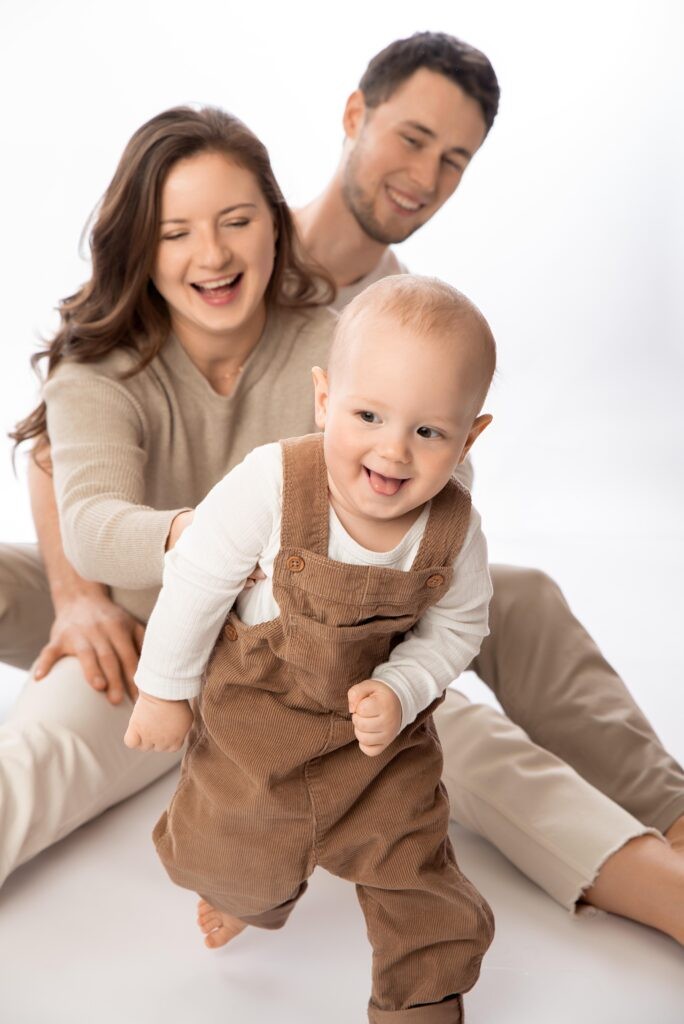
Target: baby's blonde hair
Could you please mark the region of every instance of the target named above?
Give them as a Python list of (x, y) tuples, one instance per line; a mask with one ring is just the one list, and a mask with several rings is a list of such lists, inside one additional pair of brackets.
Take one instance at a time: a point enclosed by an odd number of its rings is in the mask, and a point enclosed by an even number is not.
[(482, 385), (481, 400), (484, 400), (496, 367), (496, 345), (490, 328), (482, 313), (464, 294), (445, 282), (433, 277), (402, 274), (384, 278), (365, 289), (346, 306), (339, 319), (333, 339), (328, 365), (329, 377), (334, 376), (335, 369), (344, 359), (345, 348), (355, 334), (355, 326), (368, 317), (390, 317), (402, 327), (410, 329), (421, 335), (434, 337), (469, 345), (473, 350), (473, 356), (480, 365)]

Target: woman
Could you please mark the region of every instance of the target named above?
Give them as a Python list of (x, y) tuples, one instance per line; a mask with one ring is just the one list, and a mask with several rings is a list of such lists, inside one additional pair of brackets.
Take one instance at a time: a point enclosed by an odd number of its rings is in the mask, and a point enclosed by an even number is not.
[[(292, 223), (262, 146), (239, 121), (217, 111), (180, 108), (154, 118), (133, 136), (105, 197), (92, 233), (93, 269), (91, 280), (62, 306), (62, 327), (47, 351), (49, 374), (44, 403), (16, 429), (16, 441), (51, 437), (55, 484), (66, 553), (88, 585), (62, 556), (50, 476), (33, 468), (34, 507), (51, 589), (39, 558), (31, 549), (5, 548), (0, 554), (4, 590), (30, 594), (30, 609), (18, 609), (15, 649), (4, 657), (20, 665), (33, 660), (56, 612), (53, 640), (36, 665), (35, 676), (50, 675), (40, 686), (30, 681), (3, 732), (3, 860), (0, 876), (109, 806), (142, 788), (173, 765), (177, 758), (131, 752), (121, 742), (130, 710), (123, 691), (130, 688), (141, 632), (160, 585), (164, 550), (175, 542), (195, 505), (219, 477), (256, 445), (313, 429), (309, 368), (325, 362), (333, 316), (319, 305), (331, 297), (324, 281), (294, 255)], [(606, 860), (598, 880), (612, 880), (608, 899), (599, 887), (586, 898), (683, 938), (670, 894), (684, 876), (684, 862), (655, 836), (641, 835)], [(623, 812), (559, 764), (559, 807), (574, 790), (588, 818)], [(607, 855), (615, 850), (613, 822), (601, 837)], [(638, 907), (633, 902), (634, 876), (645, 876)], [(111, 587), (112, 604), (100, 584)]]
[[(179, 108), (154, 118), (133, 135), (106, 193), (92, 232), (93, 273), (89, 282), (61, 305), (62, 326), (47, 350), (48, 376), (42, 404), (15, 430), (16, 441), (51, 437), (55, 487), (66, 554), (83, 577), (106, 584), (122, 612), (108, 630), (114, 649), (124, 652), (132, 673), (130, 637), (139, 638), (160, 586), (164, 551), (176, 541), (194, 506), (220, 477), (257, 444), (314, 430), (310, 366), (325, 362), (335, 315), (322, 306), (332, 298), (332, 288), (294, 253), (292, 219), (273, 176), (265, 149), (240, 121), (219, 111)], [(90, 817), (163, 774), (178, 758), (147, 757), (127, 751), (121, 742), (128, 714), (120, 677), (102, 672), (97, 640), (85, 654), (86, 675), (95, 688), (107, 690), (113, 707), (104, 707), (101, 696), (83, 686), (83, 671), (76, 656), (59, 660), (41, 686), (27, 685), (9, 724), (15, 743), (3, 763), (18, 766), (8, 790), (7, 820), (3, 822), (3, 875)], [(20, 560), (34, 576), (42, 572), (35, 555), (24, 548)], [(38, 469), (38, 490), (52, 484)], [(67, 778), (49, 769), (57, 758)], [(61, 574), (47, 559), (53, 580)], [(61, 593), (52, 596), (59, 611)]]

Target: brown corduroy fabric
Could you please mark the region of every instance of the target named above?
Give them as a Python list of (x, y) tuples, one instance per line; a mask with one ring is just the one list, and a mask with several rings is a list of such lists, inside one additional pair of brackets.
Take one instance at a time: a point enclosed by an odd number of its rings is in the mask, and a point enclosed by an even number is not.
[(366, 678), (449, 585), (453, 563), (467, 531), (471, 499), (454, 480), (433, 500), (426, 529), (410, 571), (335, 562), (328, 558), (328, 484), (320, 434), (283, 442), (283, 498), (281, 546), (274, 565), (273, 592), (281, 613), (276, 620), (248, 627), (231, 611), (210, 661), (178, 790), (154, 831), (158, 852), (171, 878), (223, 910), (261, 927), (281, 927), (316, 864), (355, 883), (373, 951), (373, 989), (369, 1013), (371, 1021), (387, 1019), (454, 1024), (462, 1020), (461, 999), (448, 998), (472, 988), (493, 934), (492, 914), (484, 899), (458, 869), (447, 834), (448, 804), (441, 781), (441, 753), (428, 707), (376, 758), (364, 756), (355, 739), (346, 698), (348, 687)]

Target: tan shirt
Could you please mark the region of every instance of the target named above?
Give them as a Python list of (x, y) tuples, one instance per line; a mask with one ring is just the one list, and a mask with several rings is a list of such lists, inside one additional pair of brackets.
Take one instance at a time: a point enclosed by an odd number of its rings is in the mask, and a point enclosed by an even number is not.
[(150, 614), (161, 584), (165, 544), (172, 518), (183, 508), (195, 507), (217, 481), (257, 445), (314, 430), (311, 366), (325, 365), (336, 315), (323, 308), (311, 310), (281, 310), (270, 313), (262, 337), (248, 360), (231, 397), (218, 396), (172, 335), (157, 358), (143, 371), (124, 381), (119, 378), (135, 362), (131, 353), (121, 348), (95, 363), (63, 362), (44, 387), (58, 508), (65, 552), (79, 574), (112, 586), (114, 600), (145, 621)]
[(357, 295), (370, 285), (381, 279), (391, 275), (407, 273), (407, 269), (397, 258), (393, 250), (389, 246), (384, 252), (373, 270), (350, 285), (338, 288), (336, 298), (332, 306), (335, 310), (340, 311)]

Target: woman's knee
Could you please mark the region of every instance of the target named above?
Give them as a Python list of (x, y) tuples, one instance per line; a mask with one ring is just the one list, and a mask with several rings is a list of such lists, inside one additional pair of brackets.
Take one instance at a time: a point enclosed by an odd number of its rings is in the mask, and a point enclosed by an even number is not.
[(0, 661), (18, 668), (27, 669), (35, 659), (42, 645), (47, 642), (54, 613), (47, 583), (36, 545), (22, 544), (0, 544)]
[(29, 676), (10, 715), (13, 724), (37, 722), (76, 734), (96, 744), (104, 737), (109, 737), (114, 731), (122, 737), (131, 711), (131, 704), (127, 697), (119, 706), (110, 705), (102, 693), (94, 691), (86, 681), (78, 659), (70, 656), (61, 658), (44, 678), (38, 681)]

